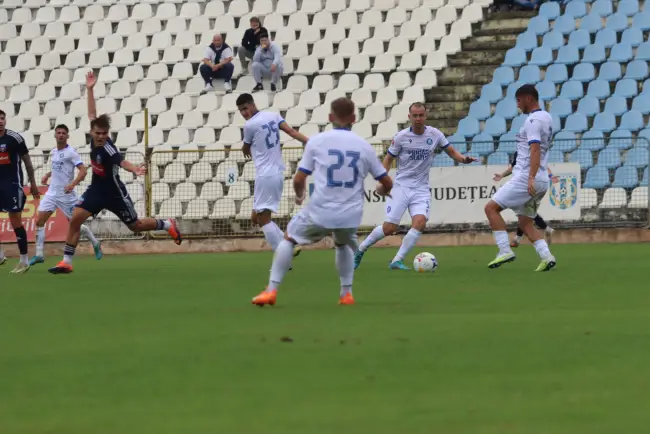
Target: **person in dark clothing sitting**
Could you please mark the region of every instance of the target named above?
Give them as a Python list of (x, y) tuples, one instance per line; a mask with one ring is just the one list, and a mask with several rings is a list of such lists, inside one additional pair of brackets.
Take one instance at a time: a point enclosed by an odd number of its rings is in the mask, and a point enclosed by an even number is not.
[(227, 94), (232, 91), (231, 79), (234, 72), (234, 65), (232, 64), (233, 54), (233, 50), (225, 43), (221, 34), (215, 34), (211, 44), (206, 49), (204, 54), (203, 63), (199, 69), (200, 73), (206, 84), (204, 91), (209, 91), (213, 89), (212, 80), (216, 78), (225, 80), (224, 87)]
[(253, 59), (256, 49), (260, 44), (260, 35), (264, 34), (268, 34), (268, 31), (262, 26), (258, 17), (251, 17), (250, 22), (250, 27), (244, 34), (241, 45), (238, 50), (238, 54), (243, 71), (247, 71), (248, 63), (250, 59)]

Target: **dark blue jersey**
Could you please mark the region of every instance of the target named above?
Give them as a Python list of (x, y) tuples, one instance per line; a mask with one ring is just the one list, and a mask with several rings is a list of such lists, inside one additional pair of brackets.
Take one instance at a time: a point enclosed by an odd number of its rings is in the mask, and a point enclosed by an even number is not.
[(28, 153), (26, 143), (21, 135), (11, 130), (6, 129), (4, 133), (0, 138), (0, 183), (14, 183), (23, 186), (22, 157)]
[(123, 160), (121, 153), (109, 137), (103, 146), (96, 146), (91, 138), (91, 163), (93, 175), (92, 176), (91, 186), (96, 187), (105, 191), (118, 193), (125, 191), (125, 187), (119, 177), (119, 173), (120, 165)]

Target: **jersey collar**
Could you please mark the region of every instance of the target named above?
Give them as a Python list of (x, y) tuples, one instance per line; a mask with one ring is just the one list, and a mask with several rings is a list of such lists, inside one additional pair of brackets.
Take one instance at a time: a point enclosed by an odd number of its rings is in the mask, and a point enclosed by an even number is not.
[(536, 109), (530, 112), (530, 114), (540, 111), (543, 111), (541, 110), (543, 109), (540, 108)]
[(409, 127), (409, 131), (414, 134), (419, 136), (424, 135), (424, 134), (426, 131), (426, 125), (424, 131), (422, 134), (415, 133), (412, 128), (413, 127)]

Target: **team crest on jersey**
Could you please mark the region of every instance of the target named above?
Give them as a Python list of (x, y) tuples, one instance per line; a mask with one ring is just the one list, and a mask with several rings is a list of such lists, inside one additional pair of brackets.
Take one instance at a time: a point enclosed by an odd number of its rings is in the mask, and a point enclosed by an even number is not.
[(431, 146), (433, 144), (433, 140), (432, 138), (428, 138), (426, 141), (427, 145)]
[(551, 184), (549, 198), (552, 206), (564, 210), (572, 207), (577, 203), (578, 193), (578, 181), (577, 176), (568, 174), (569, 175), (556, 175), (559, 181)]
[(99, 164), (103, 163), (102, 162), (101, 155), (98, 154), (96, 157), (96, 162)]
[(0, 152), (6, 152), (7, 150), (7, 145), (5, 144), (0, 144)]

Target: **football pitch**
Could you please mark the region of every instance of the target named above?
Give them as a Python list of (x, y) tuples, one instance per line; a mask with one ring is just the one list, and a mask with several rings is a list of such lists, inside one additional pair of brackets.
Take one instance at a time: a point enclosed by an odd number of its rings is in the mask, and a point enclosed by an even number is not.
[(581, 434), (646, 433), (650, 424), (650, 245), (552, 245), (559, 266), (550, 273), (533, 273), (538, 261), (532, 246), (520, 246), (516, 262), (494, 271), (485, 266), (496, 255), (493, 247), (418, 248), (413, 252), (430, 251), (437, 256), (441, 267), (432, 275), (386, 269), (395, 249), (371, 249), (355, 277), (355, 306), (337, 306), (339, 286), (333, 251), (304, 251), (285, 280), (275, 307), (255, 308), (249, 300), (266, 286), (272, 253), (106, 256), (100, 263), (88, 257), (77, 259), (75, 275), (50, 276), (45, 269), (60, 259), (52, 257), (23, 276), (8, 276), (15, 259), (0, 269), (0, 433), (5, 434), (396, 434)]

